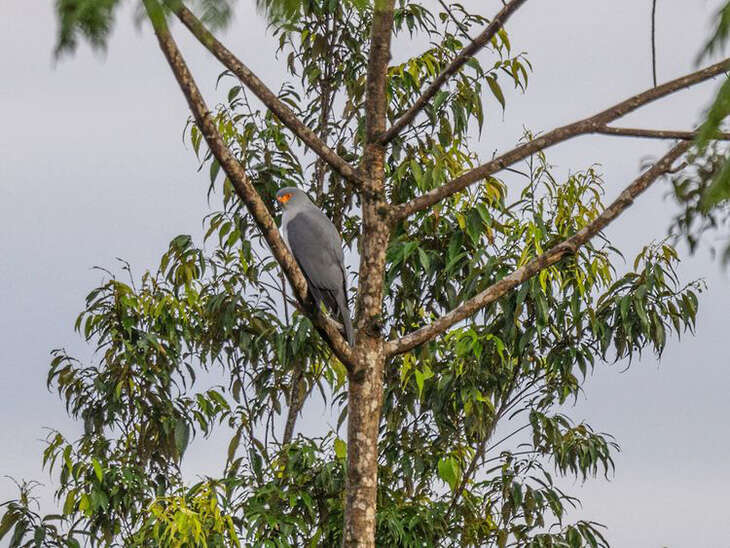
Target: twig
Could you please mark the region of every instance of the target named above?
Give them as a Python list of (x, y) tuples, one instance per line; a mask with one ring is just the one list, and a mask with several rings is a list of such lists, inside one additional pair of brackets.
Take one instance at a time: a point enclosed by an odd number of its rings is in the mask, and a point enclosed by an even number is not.
[(446, 12), (451, 19), (455, 24), (464, 37), (473, 42), (473, 40), (461, 22), (456, 19), (451, 10), (443, 0), (439, 0), (439, 2)]
[(299, 393), (299, 388), (304, 375), (304, 369), (301, 360), (297, 359), (294, 364), (289, 397), (289, 406), (282, 442), (282, 446), (286, 446), (291, 443), (297, 418), (304, 402)]

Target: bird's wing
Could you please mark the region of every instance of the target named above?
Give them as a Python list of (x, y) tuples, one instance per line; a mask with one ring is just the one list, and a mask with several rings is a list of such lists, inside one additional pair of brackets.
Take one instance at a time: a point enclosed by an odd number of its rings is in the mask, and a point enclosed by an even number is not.
[(354, 335), (347, 303), (346, 280), (341, 238), (331, 221), (319, 210), (312, 208), (307, 208), (286, 219), (286, 223), (281, 223), (291, 252), (305, 275), (312, 295), (317, 303), (323, 302), (327, 308), (342, 319), (347, 339), (350, 345), (354, 345)]
[(343, 256), (341, 242), (336, 230), (329, 220), (317, 210), (305, 210), (298, 213), (288, 220), (285, 227), (286, 236), (291, 252), (311, 285), (316, 288), (335, 292), (342, 291), (344, 279)]

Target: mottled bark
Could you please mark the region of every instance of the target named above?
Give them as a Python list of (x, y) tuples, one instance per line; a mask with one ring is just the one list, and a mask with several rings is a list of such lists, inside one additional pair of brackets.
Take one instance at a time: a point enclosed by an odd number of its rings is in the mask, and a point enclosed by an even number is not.
[(383, 377), (385, 358), (382, 330), (382, 306), (386, 251), (390, 235), (390, 211), (385, 199), (384, 166), (385, 148), (377, 142), (385, 128), (386, 108), (386, 73), (389, 60), (395, 0), (376, 0), (372, 28), (367, 80), (366, 111), (366, 145), (360, 172), (364, 174), (362, 194), (362, 210), (363, 220), (360, 247), (361, 259), (357, 308), (358, 337), (356, 347), (356, 368), (349, 376), (347, 486), (343, 546), (349, 548), (375, 548), (377, 476), (378, 428), (382, 405)]
[(375, 540), (377, 480), (378, 435), (380, 415), (382, 407), (384, 355), (382, 338), (367, 336), (359, 341), (358, 361), (363, 365), (355, 375), (350, 376), (348, 388), (348, 443), (345, 520), (343, 539), (343, 547), (352, 548), (375, 548)]

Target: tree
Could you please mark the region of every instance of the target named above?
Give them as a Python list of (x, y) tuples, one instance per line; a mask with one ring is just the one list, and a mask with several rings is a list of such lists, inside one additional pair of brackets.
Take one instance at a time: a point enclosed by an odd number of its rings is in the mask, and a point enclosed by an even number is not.
[[(210, 32), (231, 13), (224, 1), (143, 0), (142, 5), (193, 115), (187, 136), (210, 175), (211, 191), (222, 195), (221, 210), (206, 217), (208, 251), (183, 234), (172, 241), (158, 268), (126, 283), (114, 277), (91, 292), (76, 326), (99, 350), (100, 362), (87, 366), (57, 349), (48, 376), (74, 417), (84, 420), (85, 435), (72, 442), (56, 431), (50, 435), (43, 462), (58, 476), (60, 513), (43, 517), (32, 509), (30, 487), (22, 484), (20, 499), (6, 503), (0, 530), (16, 546), (225, 546), (247, 544), (258, 546), (358, 546), (607, 545), (595, 522), (565, 523), (564, 512), (576, 500), (556, 488), (549, 470), (585, 477), (612, 471), (612, 439), (564, 415), (560, 405), (575, 397), (594, 364), (664, 349), (668, 335), (693, 328), (700, 283), (681, 284), (674, 271), (678, 256), (668, 241), (645, 247), (628, 272), (617, 272), (618, 252), (601, 232), (661, 176), (691, 176), (714, 158), (700, 148), (689, 155), (696, 133), (614, 127), (609, 124), (639, 107), (728, 71), (728, 59), (638, 94), (584, 120), (525, 138), (517, 147), (483, 163), (470, 145), (469, 133), (481, 131), (487, 110), (504, 104), (503, 84), (527, 88), (530, 65), (524, 54), (515, 53), (503, 26), (527, 1), (511, 0), (490, 21), (454, 3), (435, 12), (413, 2), (264, 2), (293, 80), (274, 93)], [(273, 197), (279, 187), (294, 183), (309, 190), (357, 252), (356, 345), (350, 349), (332, 318), (312, 306), (303, 276), (277, 233)], [(553, 174), (544, 151), (552, 145), (589, 132), (680, 140), (605, 207), (601, 175), (589, 164), (562, 181)], [(173, 17), (219, 60), (231, 85), (225, 105), (209, 110), (168, 28)], [(59, 0), (59, 52), (72, 50), (79, 34), (103, 48), (118, 4), (116, 0)], [(191, 437), (222, 431), (231, 437), (224, 471), (191, 487), (182, 483), (178, 466)], [(346, 440), (335, 431), (319, 439), (297, 431), (297, 419), (307, 405), (315, 405), (316, 389), (347, 425)], [(406, 33), (427, 36), (430, 47), (399, 65), (389, 66), (391, 36)], [(212, 370), (224, 378), (220, 386), (204, 387), (199, 372)], [(511, 177), (522, 190), (511, 196), (504, 181)]]

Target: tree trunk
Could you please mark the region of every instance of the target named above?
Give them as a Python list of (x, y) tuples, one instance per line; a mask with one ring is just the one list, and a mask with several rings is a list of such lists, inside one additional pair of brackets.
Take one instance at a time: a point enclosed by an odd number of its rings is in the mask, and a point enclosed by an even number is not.
[(386, 253), (390, 236), (390, 208), (385, 197), (385, 148), (377, 142), (385, 129), (386, 117), (386, 76), (389, 59), (395, 0), (375, 0), (368, 67), (366, 101), (366, 144), (360, 170), (364, 176), (361, 190), (363, 222), (359, 247), (361, 256), (357, 308), (357, 336), (354, 367), (349, 374), (347, 488), (343, 540), (343, 548), (375, 548), (377, 482), (378, 434), (382, 401), (385, 354), (382, 311)]
[(361, 353), (359, 357), (364, 365), (349, 381), (348, 400), (348, 448), (345, 522), (344, 526), (343, 547), (350, 548), (375, 548), (378, 441), (379, 422), (382, 404), (384, 355), (382, 339), (369, 337), (361, 342)]
[(346, 500), (343, 548), (375, 548), (375, 540), (377, 476), (378, 432), (382, 403), (385, 354), (385, 343), (382, 333), (383, 321), (382, 312), (384, 277), (387, 249), (390, 236), (388, 209), (383, 196), (383, 150), (379, 145), (371, 145), (366, 156), (369, 160), (368, 171), (371, 192), (365, 195), (363, 202), (363, 231), (360, 244), (361, 258), (357, 321), (358, 331), (355, 353), (355, 366), (348, 378), (348, 450)]

